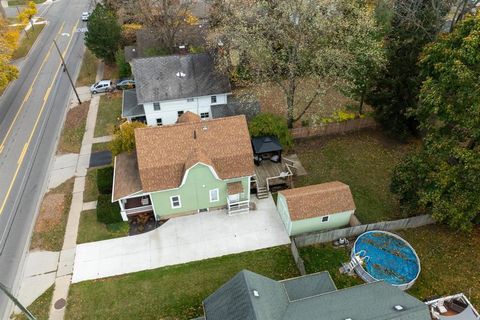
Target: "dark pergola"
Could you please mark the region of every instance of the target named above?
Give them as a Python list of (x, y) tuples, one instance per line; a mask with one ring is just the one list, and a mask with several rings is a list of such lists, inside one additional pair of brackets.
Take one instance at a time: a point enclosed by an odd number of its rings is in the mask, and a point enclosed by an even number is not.
[(252, 143), (254, 154), (254, 159), (257, 166), (262, 160), (269, 159), (275, 162), (281, 162), (282, 147), (279, 141), (276, 137), (270, 136), (263, 136), (261, 137), (256, 137), (252, 138)]

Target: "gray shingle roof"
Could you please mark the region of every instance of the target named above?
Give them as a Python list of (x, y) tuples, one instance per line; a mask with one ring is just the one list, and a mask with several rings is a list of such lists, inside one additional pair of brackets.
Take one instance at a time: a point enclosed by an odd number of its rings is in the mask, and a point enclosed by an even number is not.
[[(136, 83), (137, 98), (139, 103), (144, 103), (179, 99), (193, 97), (227, 93), (231, 91), (230, 84), (227, 77), (218, 73), (215, 69), (213, 58), (207, 53), (200, 54), (176, 55), (155, 57), (136, 59), (131, 60), (132, 70)], [(176, 75), (181, 73), (181, 76)]]
[[(324, 272), (282, 281), (275, 281), (249, 271), (243, 270), (205, 300), (204, 304), (205, 318), (209, 320), (321, 320), (340, 320), (350, 318), (358, 320), (430, 320), (429, 312), (427, 305), (397, 288), (383, 282), (378, 282), (337, 290), (328, 273)], [(397, 305), (401, 305), (404, 309), (398, 312), (393, 308)], [(253, 290), (258, 291), (258, 296), (254, 295)]]
[(141, 103), (139, 106), (137, 99), (137, 95), (135, 89), (130, 89), (132, 90), (124, 90), (123, 92), (122, 109), (122, 117), (130, 117), (141, 116), (145, 115), (144, 107)]

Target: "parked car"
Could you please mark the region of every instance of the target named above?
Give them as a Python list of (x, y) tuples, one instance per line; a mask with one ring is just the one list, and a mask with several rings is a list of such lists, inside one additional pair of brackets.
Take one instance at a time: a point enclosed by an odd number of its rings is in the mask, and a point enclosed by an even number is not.
[(104, 92), (108, 92), (113, 90), (114, 88), (111, 80), (102, 80), (94, 84), (90, 87), (90, 92), (93, 94)]
[(83, 12), (81, 16), (81, 20), (84, 21), (88, 21), (90, 13), (88, 12)]
[(131, 89), (135, 88), (135, 80), (129, 79), (123, 79), (125, 80), (121, 80), (116, 84), (116, 88), (119, 90), (124, 90)]

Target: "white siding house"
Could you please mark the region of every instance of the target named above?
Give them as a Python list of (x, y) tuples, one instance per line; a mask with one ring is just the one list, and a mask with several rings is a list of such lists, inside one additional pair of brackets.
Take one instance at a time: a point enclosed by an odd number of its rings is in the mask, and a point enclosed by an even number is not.
[(176, 123), (179, 116), (188, 111), (195, 113), (203, 119), (212, 119), (212, 107), (226, 105), (228, 96), (231, 90), (227, 76), (218, 74), (215, 69), (213, 59), (209, 54), (203, 53), (201, 54), (177, 55), (135, 59), (131, 60), (132, 70), (136, 83), (136, 90), (124, 91), (124, 97), (122, 115), (130, 121), (141, 121), (150, 126), (156, 126)]

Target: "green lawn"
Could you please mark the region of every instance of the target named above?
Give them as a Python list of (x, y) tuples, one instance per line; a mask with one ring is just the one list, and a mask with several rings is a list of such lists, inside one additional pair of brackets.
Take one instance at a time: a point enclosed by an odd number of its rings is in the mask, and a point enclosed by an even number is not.
[(110, 142), (106, 142), (102, 143), (94, 143), (92, 146), (92, 152), (106, 151), (110, 150), (109, 149)]
[(83, 137), (85, 132), (85, 128), (89, 107), (89, 102), (87, 101), (73, 108), (68, 111), (58, 146), (57, 151), (58, 154), (75, 153), (79, 153), (81, 148)]
[(72, 284), (70, 288), (66, 314), (66, 319), (191, 319), (203, 314), (202, 301), (242, 269), (247, 269), (278, 280), (298, 276), (298, 272), (295, 266), (288, 246), (283, 246), (262, 250), (232, 255), (175, 266), (140, 272), (111, 278)]
[(356, 285), (363, 283), (361, 279), (357, 277), (354, 277), (342, 274), (338, 271), (342, 263), (350, 260), (349, 253), (350, 255), (349, 249), (345, 248), (335, 248), (330, 244), (319, 244), (315, 245), (299, 248), (300, 255), (304, 261), (305, 267), (307, 273), (312, 273), (324, 271), (328, 271), (336, 285), (339, 289)]
[[(9, 7), (14, 6), (22, 6), (27, 4), (30, 0), (8, 0), (8, 5)], [(39, 4), (40, 4), (46, 1), (47, 0), (32, 0), (34, 3)]]
[(437, 295), (449, 295), (461, 292), (465, 293), (468, 297), (471, 293), (470, 300), (477, 308), (480, 308), (480, 269), (479, 265), (480, 259), (480, 225), (469, 234), (453, 231), (443, 226), (437, 225), (431, 225), (426, 227), (404, 230), (398, 233), (408, 241), (416, 251), (420, 259), (422, 268), (420, 276), (416, 283), (408, 292), (422, 299)]
[(45, 26), (45, 24), (38, 24), (40, 25), (35, 25), (34, 30), (29, 29), (28, 34), (28, 38), (23, 32), (18, 48), (13, 52), (12, 56), (12, 60), (14, 60), (25, 57), (26, 56), (38, 37)]
[(89, 86), (95, 83), (97, 70), (99, 62), (99, 60), (94, 56), (92, 52), (87, 49), (86, 48), (82, 64), (76, 83), (76, 87), (83, 86)]
[(77, 244), (104, 240), (121, 237), (128, 236), (129, 226), (127, 222), (121, 222), (109, 225), (106, 225), (97, 221), (96, 210), (88, 210), (81, 213), (80, 223), (78, 233), (77, 240)]
[(96, 137), (104, 136), (113, 134), (113, 130), (115, 126), (119, 124), (121, 118), (122, 100), (122, 94), (118, 92), (116, 93), (103, 95), (100, 99), (94, 135)]
[(369, 223), (386, 220), (401, 218), (398, 202), (389, 189), (392, 170), (407, 152), (413, 149), (416, 143), (404, 144), (388, 139), (378, 131), (369, 130), (330, 138), (324, 137), (296, 142), (295, 150), (307, 172), (307, 176), (295, 177), (295, 183), (296, 187), (338, 180), (349, 185), (352, 191), (357, 209), (355, 213), (362, 223)]
[(85, 182), (84, 196), (83, 201), (86, 202), (97, 201), (97, 200), (99, 193), (98, 191), (96, 179), (97, 169), (90, 168), (92, 169), (88, 169)]
[[(50, 305), (52, 301), (53, 296), (54, 286), (52, 285), (48, 290), (39, 297), (29, 306), (27, 308), (36, 318), (38, 320), (47, 320), (49, 317)], [(19, 313), (19, 315), (13, 316), (12, 319), (17, 320), (23, 320), (28, 318), (24, 315)]]

